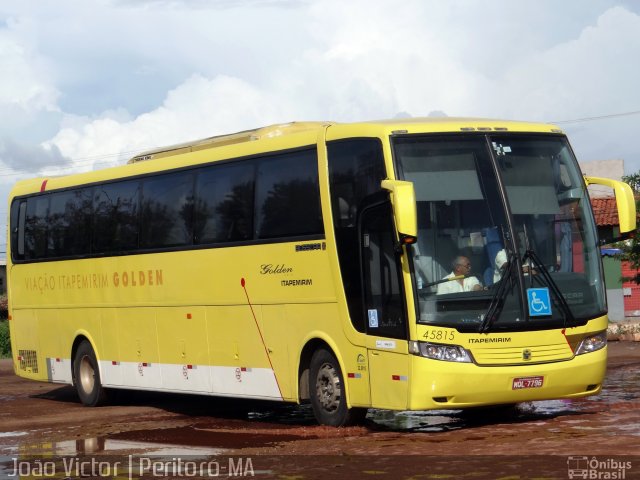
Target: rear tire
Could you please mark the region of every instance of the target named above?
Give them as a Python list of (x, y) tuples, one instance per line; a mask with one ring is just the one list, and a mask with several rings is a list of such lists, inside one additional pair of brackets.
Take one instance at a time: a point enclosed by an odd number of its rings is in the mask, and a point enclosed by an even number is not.
[(361, 423), (367, 415), (367, 408), (348, 408), (344, 386), (344, 379), (338, 361), (332, 353), (324, 349), (320, 349), (313, 353), (310, 364), (309, 380), (310, 399), (315, 418), (320, 424), (338, 427)]
[(107, 397), (107, 390), (102, 386), (97, 359), (93, 349), (88, 341), (82, 341), (77, 350), (73, 362), (73, 374), (74, 382), (79, 398), (83, 405), (91, 407), (95, 407), (106, 403)]

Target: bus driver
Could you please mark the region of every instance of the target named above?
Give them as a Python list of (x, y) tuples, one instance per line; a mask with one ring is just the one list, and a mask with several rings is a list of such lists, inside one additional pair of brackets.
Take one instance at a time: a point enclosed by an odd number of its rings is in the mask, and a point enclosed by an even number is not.
[(465, 292), (482, 290), (482, 286), (479, 281), (475, 276), (470, 276), (471, 268), (471, 263), (468, 257), (459, 254), (452, 263), (453, 271), (442, 280), (451, 279), (451, 280), (439, 284), (437, 288), (437, 295), (444, 294)]

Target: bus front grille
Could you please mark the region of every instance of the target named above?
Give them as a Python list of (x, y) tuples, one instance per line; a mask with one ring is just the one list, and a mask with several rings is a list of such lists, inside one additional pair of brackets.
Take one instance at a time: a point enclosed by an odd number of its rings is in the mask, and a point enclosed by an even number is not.
[(502, 365), (529, 364), (553, 362), (561, 361), (570, 359), (575, 355), (569, 346), (566, 342), (561, 344), (524, 347), (482, 348), (472, 349), (471, 352), (477, 364), (482, 365)]

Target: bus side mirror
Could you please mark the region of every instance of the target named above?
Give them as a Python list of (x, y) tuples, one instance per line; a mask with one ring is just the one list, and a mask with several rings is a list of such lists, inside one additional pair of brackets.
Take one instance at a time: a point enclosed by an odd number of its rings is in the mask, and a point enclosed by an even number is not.
[(612, 179), (596, 177), (585, 177), (585, 181), (587, 185), (593, 184), (606, 186), (612, 188), (615, 194), (619, 223), (620, 232), (623, 233), (632, 231), (636, 229), (636, 207), (633, 192), (630, 186), (624, 182), (618, 181)]
[(391, 199), (396, 227), (400, 243), (408, 245), (417, 242), (417, 214), (415, 190), (412, 182), (395, 180), (382, 180), (381, 187), (391, 193)]

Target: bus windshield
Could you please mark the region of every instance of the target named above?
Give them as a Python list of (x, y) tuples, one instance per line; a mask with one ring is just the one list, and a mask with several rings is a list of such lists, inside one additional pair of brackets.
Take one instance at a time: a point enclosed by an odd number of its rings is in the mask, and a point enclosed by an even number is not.
[(512, 134), (495, 135), (459, 134), (434, 136), (407, 135), (394, 138), (395, 159), (400, 178), (413, 182), (416, 194), (418, 217), (418, 241), (411, 248), (414, 284), (418, 295), (418, 323), (457, 328), (462, 331), (494, 330), (546, 329), (580, 324), (605, 313), (606, 306), (596, 233), (588, 195), (572, 152), (565, 137), (560, 135)]

